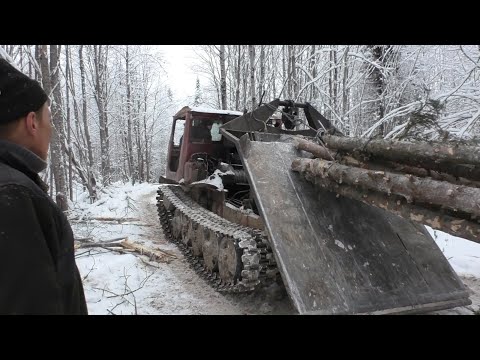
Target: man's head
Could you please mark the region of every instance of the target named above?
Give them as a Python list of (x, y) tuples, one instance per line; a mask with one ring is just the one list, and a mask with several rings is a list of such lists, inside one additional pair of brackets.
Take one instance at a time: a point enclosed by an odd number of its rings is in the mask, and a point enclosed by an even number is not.
[(14, 142), (25, 147), (46, 161), (51, 135), (51, 116), (48, 97), (37, 81), (31, 79), (16, 69), (5, 60), (0, 59), (0, 138)]

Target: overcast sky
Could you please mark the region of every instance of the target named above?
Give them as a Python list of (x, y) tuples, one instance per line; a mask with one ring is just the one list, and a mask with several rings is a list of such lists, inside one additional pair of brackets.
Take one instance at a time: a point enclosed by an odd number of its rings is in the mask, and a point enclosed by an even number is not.
[(194, 95), (196, 79), (197, 77), (190, 68), (194, 61), (195, 55), (193, 51), (193, 46), (189, 45), (158, 45), (158, 47), (163, 54), (166, 62), (166, 69), (168, 76), (168, 81), (176, 98), (180, 100), (184, 99), (188, 96)]

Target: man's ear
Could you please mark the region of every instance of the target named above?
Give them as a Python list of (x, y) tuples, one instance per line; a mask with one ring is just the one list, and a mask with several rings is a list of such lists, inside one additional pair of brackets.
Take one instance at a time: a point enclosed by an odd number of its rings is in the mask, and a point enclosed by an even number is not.
[(25, 117), (25, 126), (28, 134), (33, 135), (35, 135), (37, 131), (38, 127), (38, 121), (37, 116), (35, 112), (31, 111)]

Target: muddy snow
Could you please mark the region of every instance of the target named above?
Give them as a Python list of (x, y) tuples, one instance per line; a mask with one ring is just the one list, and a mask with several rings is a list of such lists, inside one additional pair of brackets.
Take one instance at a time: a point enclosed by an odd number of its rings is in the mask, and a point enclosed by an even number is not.
[[(73, 205), (74, 209), (70, 216), (76, 239), (99, 242), (122, 238), (150, 249), (155, 249), (166, 254), (164, 260), (152, 261), (146, 256), (99, 248), (81, 248), (76, 251), (76, 261), (83, 279), (89, 313), (93, 315), (108, 314), (124, 314), (157, 315), (168, 314), (197, 315), (203, 314), (218, 315), (234, 315), (260, 314), (269, 315), (296, 314), (284, 288), (276, 284), (252, 294), (234, 295), (224, 295), (215, 291), (191, 269), (181, 253), (174, 245), (167, 242), (160, 227), (156, 207), (156, 191), (158, 186), (154, 184), (139, 184), (135, 186), (116, 184), (103, 193), (101, 199), (93, 204), (88, 204), (80, 196)], [(467, 270), (465, 273), (460, 272), (461, 279), (470, 290), (473, 305), (435, 312), (431, 314), (458, 314), (467, 315), (479, 310), (480, 302), (480, 280), (476, 272), (480, 266), (480, 259), (473, 258), (480, 255), (479, 244), (467, 245), (476, 247), (474, 252), (469, 251), (467, 260), (450, 239), (442, 234), (436, 233), (436, 240), (457, 272)], [(475, 266), (474, 271), (467, 271)]]

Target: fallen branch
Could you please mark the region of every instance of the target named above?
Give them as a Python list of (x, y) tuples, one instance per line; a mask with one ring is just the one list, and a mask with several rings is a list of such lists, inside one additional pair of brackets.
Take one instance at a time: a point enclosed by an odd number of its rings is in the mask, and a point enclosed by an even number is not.
[(74, 241), (79, 242), (92, 242), (93, 240), (93, 238), (89, 237), (87, 238), (75, 238)]
[(125, 254), (125, 251), (139, 253), (137, 254), (148, 256), (150, 260), (160, 261), (169, 263), (170, 258), (176, 258), (176, 256), (172, 254), (162, 250), (158, 249), (149, 249), (143, 246), (128, 241), (128, 237), (122, 237), (120, 238), (112, 239), (107, 241), (103, 241), (90, 243), (85, 242), (83, 243), (75, 243), (75, 250), (82, 248), (93, 248), (97, 247), (120, 252)]
[(72, 217), (74, 218), (70, 218), (69, 221), (90, 221), (94, 220), (101, 221), (116, 221), (120, 222), (135, 221), (140, 221), (140, 219), (136, 218), (128, 218), (122, 217), (124, 218), (106, 217), (93, 217), (89, 218), (81, 217), (83, 218), (76, 217)]
[(146, 248), (138, 244), (133, 243), (126, 240), (121, 242), (121, 244), (124, 248), (133, 250), (133, 251), (137, 252), (142, 255), (146, 255), (151, 259), (158, 260), (158, 259), (162, 260), (166, 257), (175, 258), (177, 257), (174, 255), (159, 249), (154, 249), (156, 250)]

